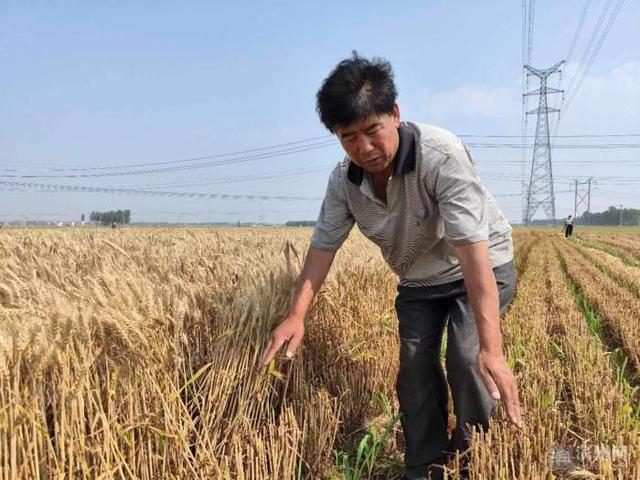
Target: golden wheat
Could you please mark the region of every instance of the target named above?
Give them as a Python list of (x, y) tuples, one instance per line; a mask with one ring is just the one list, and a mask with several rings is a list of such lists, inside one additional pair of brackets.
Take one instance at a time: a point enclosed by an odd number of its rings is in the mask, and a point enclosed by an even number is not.
[[(278, 356), (266, 370), (258, 365), (268, 335), (286, 313), (310, 234), (310, 229), (269, 228), (223, 229), (152, 229), (2, 230), (0, 239), (0, 480), (31, 478), (194, 478), (247, 479), (342, 478), (333, 451), (354, 452), (366, 429), (383, 429), (390, 412), (375, 399), (389, 398), (391, 412), (397, 412), (394, 389), (398, 360), (397, 322), (393, 308), (396, 281), (376, 249), (355, 230), (337, 256), (331, 275), (315, 300), (307, 318), (305, 342), (293, 360)], [(553, 476), (549, 455), (557, 444), (586, 449), (601, 445), (628, 447), (625, 457), (611, 460), (595, 454), (562, 475), (568, 478), (626, 479), (640, 477), (638, 399), (632, 388), (636, 380), (612, 365), (610, 349), (622, 346), (633, 364), (638, 353), (637, 297), (588, 262), (584, 254), (633, 284), (636, 269), (604, 254), (564, 245), (555, 231), (515, 229), (518, 295), (503, 322), (506, 350), (519, 382), (526, 428), (520, 431), (507, 425), (500, 410), (489, 433), (477, 436), (470, 453), (472, 478), (537, 479)], [(373, 468), (372, 479), (401, 477), (402, 436), (397, 424)], [(617, 327), (619, 344), (603, 342), (591, 331), (571, 289), (574, 282), (609, 325)], [(460, 457), (449, 463), (449, 478), (459, 477)]]

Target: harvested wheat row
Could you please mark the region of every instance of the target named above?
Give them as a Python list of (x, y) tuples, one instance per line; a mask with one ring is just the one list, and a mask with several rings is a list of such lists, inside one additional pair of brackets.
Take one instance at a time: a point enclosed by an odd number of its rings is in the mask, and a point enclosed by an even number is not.
[(610, 234), (612, 233), (592, 232), (588, 232), (579, 234), (579, 238), (583, 238), (606, 250), (610, 251), (616, 255), (626, 257), (636, 261), (640, 261), (640, 252), (639, 239), (637, 235), (634, 237), (620, 237)]
[[(569, 403), (574, 414), (570, 428), (573, 438), (572, 445), (576, 451), (592, 452), (584, 460), (582, 467), (605, 478), (636, 478), (640, 473), (640, 417), (636, 408), (637, 399), (634, 391), (628, 384), (621, 382), (613, 367), (610, 356), (602, 342), (589, 328), (583, 312), (579, 310), (576, 299), (550, 242), (546, 240), (544, 254), (549, 260), (547, 267), (547, 286), (546, 295), (552, 320), (551, 326), (552, 332), (551, 347), (562, 362), (563, 368), (562, 376), (567, 384), (564, 401)], [(624, 447), (628, 454), (614, 462), (603, 456), (599, 457), (592, 453), (601, 445)]]
[(577, 249), (581, 254), (594, 263), (602, 270), (619, 281), (622, 285), (628, 288), (640, 298), (640, 268), (628, 265), (618, 257), (594, 248), (586, 248), (582, 247)]
[(609, 340), (621, 347), (629, 360), (629, 366), (635, 377), (640, 366), (640, 331), (638, 327), (638, 320), (640, 316), (640, 300), (633, 294), (603, 273), (572, 248), (558, 242), (559, 251), (565, 260), (568, 274), (583, 292), (606, 323), (608, 328), (607, 335), (613, 337)]

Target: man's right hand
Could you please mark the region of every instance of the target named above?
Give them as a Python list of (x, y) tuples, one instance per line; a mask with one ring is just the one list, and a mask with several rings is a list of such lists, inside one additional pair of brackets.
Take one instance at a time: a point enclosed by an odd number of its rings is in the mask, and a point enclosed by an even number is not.
[(271, 334), (265, 351), (262, 357), (262, 366), (269, 363), (285, 342), (289, 341), (286, 351), (286, 357), (292, 358), (301, 342), (304, 335), (304, 317), (288, 315), (285, 319)]
[(286, 354), (289, 358), (293, 357), (304, 336), (304, 318), (309, 305), (315, 294), (320, 288), (328, 273), (335, 256), (335, 251), (326, 251), (310, 247), (301, 273), (299, 277), (295, 295), (289, 312), (282, 323), (271, 333), (269, 341), (261, 360), (263, 365), (268, 364), (285, 342), (289, 342), (287, 347)]

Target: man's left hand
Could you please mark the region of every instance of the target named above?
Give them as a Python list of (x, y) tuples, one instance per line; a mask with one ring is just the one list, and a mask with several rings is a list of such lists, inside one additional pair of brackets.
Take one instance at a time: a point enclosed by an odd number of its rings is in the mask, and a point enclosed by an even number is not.
[(504, 402), (509, 420), (518, 427), (522, 427), (519, 396), (515, 378), (507, 363), (506, 359), (504, 355), (487, 352), (481, 350), (478, 356), (478, 368), (483, 381), (491, 396), (495, 400), (501, 400)]

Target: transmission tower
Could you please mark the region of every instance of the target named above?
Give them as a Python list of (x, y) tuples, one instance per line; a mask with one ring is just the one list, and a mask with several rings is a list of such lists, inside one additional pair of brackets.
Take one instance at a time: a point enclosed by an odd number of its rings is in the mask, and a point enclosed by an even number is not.
[(552, 67), (547, 69), (537, 69), (525, 64), (524, 68), (540, 79), (540, 88), (523, 94), (526, 96), (539, 95), (539, 107), (526, 113), (528, 115), (537, 114), (537, 121), (530, 180), (527, 192), (523, 220), (526, 226), (530, 223), (539, 207), (543, 207), (548, 217), (555, 223), (555, 202), (553, 180), (548, 114), (561, 111), (559, 109), (549, 108), (547, 104), (547, 94), (554, 93), (560, 93), (564, 91), (547, 86), (547, 78), (554, 73), (559, 72), (559, 68), (565, 61), (560, 61)]
[[(578, 179), (574, 179), (574, 216), (575, 222), (582, 214), (587, 213), (586, 224), (590, 225), (590, 204), (591, 186), (594, 178), (589, 178), (588, 180), (580, 181)], [(582, 187), (586, 186), (586, 190)]]

